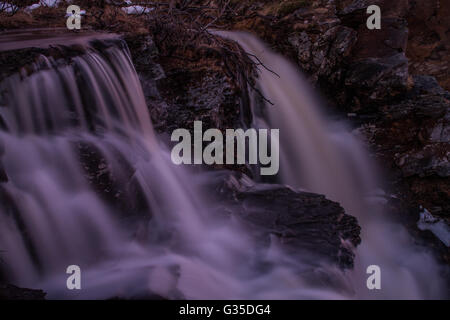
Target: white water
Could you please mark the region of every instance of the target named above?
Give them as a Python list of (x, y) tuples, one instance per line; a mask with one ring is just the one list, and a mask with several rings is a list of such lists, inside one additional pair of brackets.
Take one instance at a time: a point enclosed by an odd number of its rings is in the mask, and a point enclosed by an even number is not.
[[(292, 67), (283, 58), (270, 54), (257, 39), (243, 35), (235, 35), (241, 43), (267, 61), (283, 78), (273, 79), (263, 71), (259, 82), (270, 99), (275, 100), (280, 119), (271, 114), (268, 118), (296, 140), (282, 140), (281, 145), (294, 145), (281, 156), (283, 172), (286, 183), (325, 193), (347, 206), (349, 212), (360, 218), (364, 229), (363, 245), (358, 250), (357, 269), (350, 275), (343, 274), (333, 266), (321, 266), (322, 271), (332, 274), (346, 284), (340, 289), (313, 286), (301, 275), (312, 266), (285, 255), (274, 237), (268, 251), (261, 251), (241, 222), (236, 217), (219, 217), (212, 214), (216, 204), (199, 190), (203, 183), (217, 177), (213, 174), (201, 173), (193, 175), (184, 168), (172, 166), (167, 150), (159, 144), (153, 131), (140, 84), (126, 49), (112, 47), (100, 53), (88, 47), (88, 53), (75, 59), (72, 66), (56, 66), (55, 62), (44, 57), (31, 76), (12, 76), (1, 84), (1, 89), (8, 92), (7, 107), (0, 108), (0, 112), (9, 128), (0, 132), (0, 139), (7, 151), (2, 159), (9, 177), (9, 183), (0, 185), (12, 200), (16, 209), (0, 204), (0, 255), (3, 262), (0, 269), (9, 281), (20, 286), (41, 288), (48, 292), (48, 298), (77, 298), (144, 297), (151, 293), (170, 298), (290, 299), (365, 298), (378, 297), (365, 289), (365, 264), (379, 264), (384, 272), (382, 297), (420, 298), (440, 296), (436, 267), (427, 253), (417, 253), (391, 224), (381, 223), (356, 208), (369, 209), (362, 198), (368, 168), (359, 162), (349, 167), (341, 155), (365, 157), (360, 148), (352, 142), (342, 151), (329, 135), (330, 124), (314, 110), (316, 103), (305, 94), (309, 90)], [(132, 181), (139, 187), (151, 212), (142, 212), (152, 219), (141, 219), (136, 225), (120, 217), (129, 214), (104, 202), (88, 183), (78, 147), (82, 143), (98, 151), (104, 159), (105, 167), (114, 174), (120, 186)], [(66, 290), (66, 267), (72, 263), (82, 268), (82, 291)], [(295, 167), (305, 156), (312, 158), (304, 167)], [(335, 134), (335, 138), (350, 141), (350, 135)], [(294, 123), (303, 124), (301, 138)], [(130, 166), (133, 170), (131, 179), (125, 173)], [(304, 178), (307, 171), (317, 174), (310, 177)], [(271, 266), (263, 270), (257, 267), (262, 264)]]

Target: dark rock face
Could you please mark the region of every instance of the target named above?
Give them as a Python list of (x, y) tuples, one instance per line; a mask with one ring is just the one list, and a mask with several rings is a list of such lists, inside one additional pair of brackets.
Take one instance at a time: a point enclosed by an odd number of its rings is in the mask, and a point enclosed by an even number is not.
[[(394, 97), (405, 93), (410, 85), (409, 78), (408, 60), (405, 55), (408, 39), (407, 17), (408, 13), (408, 0), (394, 1), (377, 0), (373, 1), (358, 0), (354, 1), (319, 1), (307, 8), (300, 9), (278, 21), (260, 22), (262, 29), (277, 30), (277, 38), (270, 37), (262, 30), (258, 34), (286, 56), (292, 56), (309, 76), (311, 83), (319, 88), (328, 98), (330, 104), (348, 112), (370, 113), (379, 101), (389, 101)], [(380, 5), (382, 13), (382, 30), (369, 30), (366, 25), (367, 17), (366, 8), (372, 4)]]
[(271, 243), (271, 237), (275, 237), (284, 249), (288, 251), (290, 256), (297, 257), (299, 261), (305, 262), (316, 266), (325, 261), (339, 266), (344, 269), (353, 267), (354, 250), (360, 243), (360, 228), (356, 219), (346, 214), (340, 205), (320, 195), (292, 190), (288, 187), (277, 185), (249, 185), (242, 182), (242, 174), (232, 172), (220, 185), (213, 188), (218, 191), (217, 195), (219, 202), (224, 204), (223, 210), (226, 215), (234, 215), (249, 225), (249, 229), (265, 248)]
[(142, 190), (136, 180), (134, 175), (135, 171), (119, 152), (116, 152), (115, 162), (110, 164), (96, 147), (87, 143), (76, 143), (75, 148), (79, 157), (80, 163), (84, 170), (86, 180), (97, 193), (109, 204), (119, 209), (118, 212), (125, 213), (123, 218), (137, 217), (135, 216), (150, 218), (151, 213)]
[[(245, 222), (262, 247), (267, 247), (270, 243), (270, 237), (275, 236), (291, 256), (301, 258), (309, 257), (311, 265), (317, 265), (325, 260), (344, 268), (353, 268), (354, 249), (360, 242), (360, 228), (355, 218), (345, 214), (342, 207), (320, 195), (294, 191), (286, 187), (274, 185), (261, 189), (244, 188), (234, 177), (242, 174), (230, 171), (231, 180), (223, 179), (219, 186), (208, 189), (210, 195), (212, 189), (216, 190), (213, 194), (222, 205), (218, 214), (233, 215)], [(133, 39), (127, 39), (138, 72), (140, 76), (153, 122), (158, 131), (170, 134), (174, 129), (181, 128), (191, 129), (195, 120), (202, 120), (205, 127), (224, 129), (245, 127), (245, 113), (246, 90), (237, 86), (220, 67), (224, 62), (217, 58), (205, 65), (191, 64), (181, 61), (173, 62), (158, 58), (152, 40), (147, 38), (138, 42)], [(331, 50), (340, 56), (345, 55), (355, 39), (353, 31), (345, 27), (337, 27), (325, 35), (326, 39), (335, 39), (331, 45), (326, 41), (322, 40), (315, 44), (316, 51), (305, 58), (305, 66), (314, 59), (320, 76), (330, 76), (342, 59), (338, 58), (331, 60), (324, 54)], [(291, 41), (308, 42), (300, 35), (291, 37)], [(152, 59), (142, 60), (141, 57), (149, 57), (151, 52), (155, 53)], [(321, 52), (323, 59), (317, 59)]]
[(329, 260), (343, 268), (352, 268), (354, 256), (353, 250), (360, 242), (360, 228), (355, 218), (345, 214), (343, 208), (337, 203), (328, 200), (323, 196), (309, 193), (295, 192), (287, 187), (275, 186), (272, 190), (254, 191), (249, 191), (237, 194), (236, 199), (241, 207), (241, 213), (242, 218), (262, 229), (268, 241), (270, 235), (275, 235), (292, 255), (303, 259), (309, 255), (301, 255), (305, 251), (312, 255), (311, 259), (317, 258), (319, 260), (324, 259)]
[(319, 36), (311, 36), (305, 31), (298, 33), (294, 33), (290, 35), (289, 40), (297, 53), (298, 61), (303, 70), (311, 74), (310, 78), (312, 82), (316, 82), (323, 78), (327, 78), (332, 82), (337, 82), (342, 80), (342, 74), (339, 69), (339, 66), (348, 55), (356, 42), (356, 33), (353, 29), (343, 26), (334, 26), (329, 29)]
[(411, 203), (418, 203), (432, 211), (432, 213), (450, 219), (446, 213), (450, 208), (450, 195), (448, 185), (450, 170), (449, 158), (450, 154), (449, 124), (450, 94), (441, 88), (433, 77), (425, 76), (417, 76), (413, 78), (414, 86), (403, 99), (396, 103), (384, 104), (381, 108), (381, 115), (370, 127), (366, 135), (370, 137), (373, 146), (378, 156), (392, 165), (391, 169), (396, 180), (393, 181), (393, 187), (398, 190)]
[(45, 300), (46, 293), (41, 290), (37, 290), (20, 288), (13, 285), (7, 284), (0, 284), (0, 300)]
[(160, 82), (159, 86), (169, 106), (169, 110), (164, 128), (169, 132), (179, 128), (193, 128), (193, 121), (202, 121), (206, 127), (224, 129), (237, 127), (239, 124), (239, 95), (224, 75), (216, 71), (202, 70), (185, 70), (181, 69), (176, 71)]
[[(347, 76), (345, 80), (345, 86), (349, 87), (358, 92), (358, 98), (360, 101), (364, 99), (366, 104), (370, 99), (373, 102), (391, 97), (400, 92), (406, 91), (408, 80), (408, 61), (402, 52), (386, 58), (368, 58), (357, 62), (351, 65), (348, 70)], [(355, 111), (365, 107), (359, 103), (354, 106)]]
[(188, 58), (179, 57), (170, 59), (161, 57), (152, 39), (148, 37), (131, 37), (126, 39), (129, 46), (135, 66), (140, 78), (154, 127), (157, 131), (170, 134), (176, 129), (180, 128), (193, 129), (193, 121), (202, 121), (205, 128), (217, 128), (223, 130), (229, 128), (242, 127), (242, 114), (248, 108), (246, 86), (239, 86), (226, 72), (224, 68), (224, 62), (220, 57), (210, 56), (204, 57), (205, 61), (192, 61)]

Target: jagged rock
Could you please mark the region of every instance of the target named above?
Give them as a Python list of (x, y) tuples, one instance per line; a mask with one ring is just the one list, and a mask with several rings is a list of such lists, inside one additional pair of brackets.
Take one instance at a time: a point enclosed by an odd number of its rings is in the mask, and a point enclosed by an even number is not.
[(0, 284), (0, 300), (45, 300), (46, 293), (41, 290), (27, 289), (17, 287), (13, 285), (7, 284)]
[(127, 218), (139, 216), (145, 218), (150, 218), (151, 213), (145, 198), (143, 191), (138, 184), (134, 175), (135, 171), (123, 158), (121, 154), (117, 151), (114, 163), (109, 163), (100, 151), (93, 145), (83, 142), (78, 142), (74, 147), (77, 153), (87, 181), (98, 194), (108, 203), (115, 207), (120, 208), (119, 212), (124, 213), (123, 216)]
[(408, 61), (402, 52), (387, 58), (369, 58), (358, 62), (350, 66), (345, 82), (345, 85), (359, 90), (362, 95), (366, 94), (369, 99), (375, 100), (393, 96), (398, 92), (406, 91), (408, 84)]
[[(287, 246), (294, 255), (304, 250), (312, 252), (319, 257), (326, 257), (344, 268), (352, 268), (354, 255), (352, 246), (356, 247), (360, 242), (359, 234), (360, 230), (355, 218), (346, 215), (339, 204), (327, 200), (324, 196), (307, 193), (299, 193), (284, 187), (278, 187), (278, 189), (259, 191), (248, 191), (237, 195), (237, 199), (242, 205), (242, 217), (261, 228), (268, 234), (275, 234), (283, 244)], [(347, 247), (343, 244), (347, 241), (353, 245)]]
[(255, 185), (251, 183), (246, 185), (232, 176), (221, 189), (221, 199), (228, 199), (226, 206), (228, 211), (254, 226), (249, 230), (254, 230), (262, 243), (269, 245), (271, 236), (276, 236), (290, 254), (299, 258), (304, 258), (301, 253), (307, 251), (312, 264), (320, 264), (324, 259), (345, 269), (353, 267), (354, 254), (353, 249), (361, 242), (360, 235), (360, 228), (356, 219), (344, 213), (344, 209), (337, 203), (329, 200), (321, 195), (297, 191), (285, 186), (275, 185)]
[(297, 33), (290, 35), (288, 39), (292, 46), (296, 49), (297, 53), (298, 60), (300, 64), (303, 68), (304, 70), (308, 70), (309, 69), (309, 65), (308, 63), (311, 57), (311, 49), (312, 45), (311, 40), (309, 36), (306, 32), (300, 32), (302, 33)]
[[(313, 83), (317, 82), (320, 78), (326, 78), (331, 82), (335, 83), (341, 79), (341, 72), (338, 67), (349, 54), (357, 40), (356, 32), (352, 29), (344, 26), (331, 26), (325, 32), (321, 33), (317, 30), (320, 36), (310, 36), (311, 32), (307, 32), (303, 31), (299, 33), (294, 33), (289, 36), (288, 40), (296, 52), (299, 64), (302, 68), (310, 74), (310, 78)], [(322, 24), (321, 28), (325, 27)]]
[(354, 14), (355, 12), (364, 11), (369, 5), (374, 4), (378, 4), (377, 1), (365, 0), (355, 0), (349, 5), (343, 9), (340, 13), (341, 16), (345, 16), (350, 14)]
[(431, 125), (426, 128), (432, 128), (433, 132), (436, 124), (440, 126), (442, 130), (439, 134), (444, 133), (446, 126), (448, 126), (448, 119), (450, 107), (450, 93), (441, 88), (434, 77), (416, 76), (413, 78), (414, 86), (407, 93), (403, 99), (398, 103), (387, 105), (384, 111), (385, 119), (396, 120), (404, 119), (407, 117), (420, 120), (427, 119), (432, 119), (436, 121), (436, 123), (426, 123)]
[[(449, 93), (442, 89), (433, 77), (414, 76), (414, 86), (408, 93), (406, 98), (398, 104), (389, 105), (384, 108), (384, 116), (379, 125), (395, 135), (388, 138), (392, 141), (399, 138), (409, 142), (400, 150), (396, 147), (395, 161), (405, 177), (416, 175), (422, 177), (433, 175), (441, 177), (448, 177), (450, 172), (448, 157), (450, 153), (449, 138), (450, 106)], [(402, 128), (402, 134), (395, 127)], [(400, 146), (400, 140), (395, 144)], [(379, 131), (380, 136), (384, 134)]]
[(445, 178), (450, 176), (450, 148), (448, 145), (440, 144), (429, 144), (421, 150), (413, 151), (398, 156), (397, 164), (401, 169), (404, 176), (409, 177), (417, 174), (419, 177), (423, 177), (435, 175)]
[(431, 129), (430, 140), (431, 142), (442, 143), (450, 143), (450, 114), (448, 111), (446, 117), (438, 121), (436, 125)]
[(224, 61), (217, 57), (207, 66), (200, 66), (194, 63), (175, 63), (163, 60), (163, 64), (155, 62), (158, 58), (152, 39), (147, 37), (137, 41), (133, 39), (127, 39), (136, 69), (140, 77), (146, 99), (155, 129), (159, 131), (171, 134), (173, 130), (180, 128), (191, 128), (194, 121), (199, 120), (203, 121), (205, 127), (223, 129), (240, 127), (241, 113), (247, 92), (245, 88), (238, 88), (223, 69)]

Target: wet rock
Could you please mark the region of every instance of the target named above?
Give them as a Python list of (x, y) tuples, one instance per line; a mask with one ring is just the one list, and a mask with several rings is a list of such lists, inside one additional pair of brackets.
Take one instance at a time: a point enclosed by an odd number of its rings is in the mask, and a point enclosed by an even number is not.
[[(241, 213), (243, 218), (264, 229), (266, 233), (276, 235), (294, 256), (304, 250), (315, 253), (318, 259), (326, 257), (345, 269), (352, 267), (354, 255), (351, 247), (358, 245), (360, 241), (359, 235), (360, 229), (355, 218), (345, 215), (344, 211), (339, 204), (327, 200), (324, 196), (307, 193), (298, 193), (286, 188), (281, 187), (270, 190), (260, 191), (249, 191), (236, 195), (243, 208)], [(347, 241), (352, 244), (348, 247), (344, 245)]]
[(163, 59), (158, 56), (158, 52), (151, 38), (147, 37), (136, 39), (132, 38), (127, 39), (136, 69), (140, 77), (144, 93), (154, 126), (157, 131), (171, 134), (173, 130), (180, 128), (191, 128), (194, 121), (203, 121), (205, 127), (223, 129), (240, 127), (241, 113), (244, 101), (248, 99), (246, 89), (238, 87), (225, 71), (223, 58), (217, 57), (201, 57), (205, 62), (194, 63), (186, 57), (186, 61), (180, 60)]
[[(439, 86), (435, 78), (428, 76), (413, 76), (413, 87), (396, 101), (386, 102), (379, 108), (379, 113), (376, 121), (364, 127), (368, 137), (368, 141), (375, 151), (376, 155), (389, 171), (389, 182), (403, 203), (404, 207), (401, 212), (408, 212), (408, 208), (421, 205), (428, 208), (442, 208), (432, 214), (449, 220), (448, 214), (450, 207), (450, 190), (448, 181), (450, 172), (449, 158), (450, 154), (449, 133), (449, 118), (450, 104), (449, 93)], [(443, 257), (444, 261), (448, 261), (444, 252)], [(410, 228), (418, 227), (413, 223)]]
[(418, 176), (423, 178), (435, 175), (444, 178), (448, 177), (450, 172), (449, 156), (450, 152), (449, 138), (450, 107), (449, 93), (442, 89), (433, 77), (414, 77), (414, 87), (406, 94), (406, 98), (398, 103), (383, 107), (383, 115), (378, 124), (379, 129), (376, 140), (384, 146), (384, 154), (394, 154), (395, 163), (400, 169), (404, 177)]
[(420, 177), (423, 177), (435, 175), (445, 178), (450, 176), (450, 148), (448, 145), (440, 144), (430, 144), (420, 150), (415, 151), (411, 151), (405, 154), (398, 156), (397, 164), (401, 169), (404, 176), (408, 177), (416, 175)]
[(417, 75), (413, 77), (414, 81), (414, 86), (411, 92), (412, 95), (433, 94), (440, 95), (450, 98), (450, 93), (442, 88), (439, 84), (435, 77), (426, 75)]
[(431, 142), (442, 143), (450, 143), (450, 113), (447, 113), (446, 117), (438, 121), (436, 125), (431, 129), (430, 140)]
[(135, 170), (118, 150), (109, 150), (114, 156), (114, 162), (109, 162), (97, 147), (91, 144), (84, 142), (78, 142), (74, 147), (79, 157), (80, 163), (84, 171), (86, 179), (95, 191), (110, 205), (119, 209), (118, 212), (122, 214), (125, 218), (140, 216), (146, 218), (150, 218), (151, 212), (142, 189), (134, 176)]
[(0, 183), (4, 182), (8, 182), (8, 180), (9, 180), (5, 170), (1, 162), (0, 163)]
[(315, 83), (322, 78), (327, 78), (329, 82), (337, 83), (341, 78), (341, 74), (340, 65), (349, 54), (357, 39), (356, 33), (353, 29), (343, 26), (333, 26), (318, 36), (314, 36), (309, 32), (294, 33), (289, 36), (288, 40), (297, 53), (298, 62), (302, 69), (309, 73), (311, 82)]
[(233, 87), (225, 75), (221, 74), (217, 71), (195, 70), (184, 69), (175, 71), (166, 79), (161, 81), (160, 87), (162, 94), (166, 99), (169, 110), (165, 125), (165, 131), (170, 132), (178, 128), (191, 128), (194, 121), (202, 121), (205, 127), (222, 129), (233, 128), (239, 126), (240, 102), (239, 91)]
[(405, 92), (408, 85), (408, 61), (402, 52), (387, 58), (369, 58), (358, 62), (349, 67), (348, 74), (345, 81), (345, 85), (353, 88), (357, 90), (359, 95), (368, 99), (375, 100), (380, 100), (387, 97), (391, 97), (401, 92)]
[[(271, 236), (275, 236), (282, 245), (292, 256), (300, 258), (305, 262), (305, 257), (309, 257), (309, 264), (318, 265), (325, 260), (338, 265), (342, 268), (353, 268), (354, 248), (361, 242), (360, 235), (360, 228), (356, 218), (345, 214), (344, 210), (338, 203), (330, 201), (321, 195), (304, 192), (296, 191), (284, 186), (274, 185), (256, 185), (250, 182), (246, 185), (233, 176), (221, 189), (222, 195), (228, 199), (226, 208), (251, 225), (250, 230), (254, 230), (261, 242), (268, 246), (271, 241)], [(301, 254), (307, 252), (306, 256)]]
[(7, 284), (0, 284), (0, 300), (45, 300), (46, 293), (41, 290), (27, 289), (17, 287), (13, 285)]
[(298, 60), (304, 70), (308, 70), (309, 65), (307, 64), (309, 61), (311, 57), (311, 49), (312, 45), (311, 40), (309, 36), (306, 32), (300, 32), (302, 33), (297, 33), (290, 35), (288, 39), (292, 46), (296, 49), (297, 53)]

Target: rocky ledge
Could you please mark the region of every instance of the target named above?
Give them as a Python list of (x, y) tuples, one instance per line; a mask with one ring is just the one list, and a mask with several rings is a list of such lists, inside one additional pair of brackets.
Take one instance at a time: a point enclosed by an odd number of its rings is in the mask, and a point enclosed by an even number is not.
[(17, 287), (13, 285), (5, 284), (0, 284), (0, 300), (45, 300), (46, 293), (41, 290), (27, 289)]
[[(354, 250), (361, 242), (360, 233), (361, 229), (358, 224), (357, 219), (344, 213), (344, 209), (337, 203), (329, 200), (321, 195), (298, 191), (285, 186), (270, 184), (254, 184), (249, 178), (242, 174), (232, 173), (218, 189), (221, 201), (225, 201), (225, 213), (235, 215), (247, 223), (261, 243), (267, 246), (271, 243), (271, 237), (275, 237), (285, 250), (289, 252), (290, 256), (296, 258), (301, 262), (317, 267), (324, 262), (335, 264), (344, 269), (353, 268)], [(309, 261), (304, 261), (307, 256)]]

